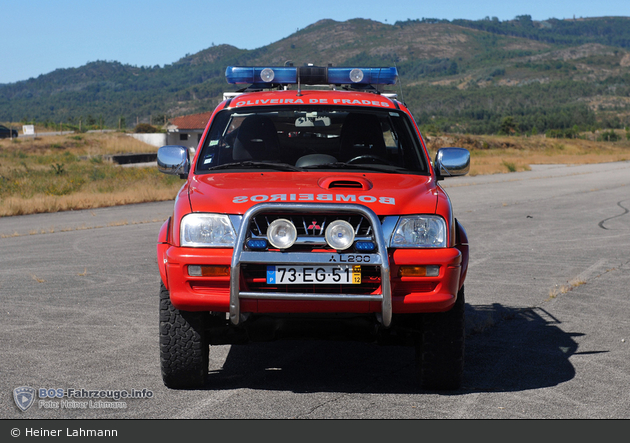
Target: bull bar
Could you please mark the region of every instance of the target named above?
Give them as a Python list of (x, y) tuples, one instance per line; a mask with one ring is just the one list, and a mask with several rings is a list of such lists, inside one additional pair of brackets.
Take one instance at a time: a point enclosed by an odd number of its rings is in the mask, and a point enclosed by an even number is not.
[[(239, 227), (231, 264), (229, 317), (232, 324), (237, 325), (243, 320), (240, 310), (240, 299), (308, 300), (335, 301), (370, 301), (381, 302), (381, 313), (377, 315), (380, 323), (385, 327), (390, 327), (392, 316), (392, 310), (390, 272), (388, 253), (381, 223), (377, 215), (368, 207), (358, 204), (283, 203), (261, 203), (251, 207), (243, 216)], [(363, 295), (349, 294), (277, 293), (273, 292), (267, 293), (240, 291), (241, 263), (266, 263), (278, 265), (302, 264), (325, 265), (329, 264), (330, 254), (319, 253), (264, 252), (244, 250), (244, 244), (248, 234), (252, 218), (262, 212), (273, 213), (324, 212), (337, 213), (360, 214), (366, 218), (371, 225), (375, 242), (377, 246), (377, 252), (373, 254), (364, 254), (370, 256), (370, 265), (379, 266), (381, 271), (381, 294), (367, 294)]]

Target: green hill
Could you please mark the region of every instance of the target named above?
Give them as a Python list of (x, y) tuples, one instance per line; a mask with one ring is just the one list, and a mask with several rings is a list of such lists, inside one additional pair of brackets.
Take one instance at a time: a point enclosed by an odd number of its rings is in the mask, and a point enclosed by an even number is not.
[(343, 22), (322, 20), (279, 41), (255, 50), (242, 50), (228, 45), (214, 46), (163, 67), (138, 67), (112, 62), (98, 61), (79, 68), (62, 69), (21, 82), (0, 85), (0, 121), (35, 121), (86, 125), (103, 120), (108, 127), (133, 126), (139, 121), (161, 123), (167, 117), (211, 110), (220, 101), (223, 92), (236, 89), (225, 82), (224, 73), (227, 65), (263, 64), (284, 65), (288, 60), (297, 65), (308, 63), (341, 66), (398, 66), (401, 82), (394, 90), (410, 107), (419, 124), (429, 132), (506, 133), (555, 131), (565, 135), (577, 130), (630, 127), (630, 17), (611, 17), (565, 20), (532, 21), (530, 16), (519, 16), (509, 22), (488, 18), (479, 21), (426, 19), (386, 24), (360, 18)]

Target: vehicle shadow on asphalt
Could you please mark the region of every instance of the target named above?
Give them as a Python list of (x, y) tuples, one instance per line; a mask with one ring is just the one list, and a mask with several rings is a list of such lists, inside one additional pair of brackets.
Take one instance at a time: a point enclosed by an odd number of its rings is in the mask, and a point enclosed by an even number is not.
[(542, 308), (511, 308), (496, 304), (485, 306), (474, 306), (467, 310), (467, 321), (465, 391), (520, 391), (554, 386), (575, 378), (575, 369), (569, 359), (577, 350), (578, 346), (573, 338), (585, 335), (578, 332), (569, 332), (562, 329), (560, 320), (553, 316)]
[[(205, 388), (211, 390), (247, 388), (251, 389), (289, 391), (303, 393), (316, 392), (369, 393), (422, 393), (416, 382), (415, 354), (413, 347), (397, 346), (382, 346), (372, 343), (337, 341), (284, 340), (272, 342), (232, 345), (224, 362), (213, 361), (211, 348), (211, 364), (208, 382)], [(519, 391), (553, 386), (571, 380), (575, 375), (575, 370), (569, 359), (577, 350), (577, 344), (572, 338), (583, 334), (563, 331), (559, 320), (540, 308), (512, 308), (497, 304), (485, 306), (466, 305), (467, 326), (465, 374), (461, 390), (445, 392), (440, 394), (456, 395), (475, 392)]]

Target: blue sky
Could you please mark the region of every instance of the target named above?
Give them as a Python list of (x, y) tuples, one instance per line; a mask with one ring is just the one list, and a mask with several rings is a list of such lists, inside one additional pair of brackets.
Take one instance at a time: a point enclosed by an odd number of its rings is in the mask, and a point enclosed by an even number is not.
[(243, 49), (254, 49), (279, 40), (321, 19), (343, 21), (354, 18), (364, 18), (392, 24), (399, 20), (428, 18), (449, 19), (482, 19), (487, 16), (507, 20), (519, 15), (531, 15), (533, 19), (615, 16), (630, 16), (630, 0), (531, 0), (527, 2), (514, 2), (507, 0), (431, 0), (365, 0), (351, 1), (329, 0), (304, 1), (294, 0), (169, 0), (136, 1), (132, 0), (23, 0), (17, 1), (1, 0), (2, 20), (0, 27), (0, 83), (11, 83), (48, 73), (60, 68), (78, 67), (97, 60), (115, 61), (136, 66), (150, 66), (171, 64), (187, 54), (192, 54), (216, 44), (230, 44)]

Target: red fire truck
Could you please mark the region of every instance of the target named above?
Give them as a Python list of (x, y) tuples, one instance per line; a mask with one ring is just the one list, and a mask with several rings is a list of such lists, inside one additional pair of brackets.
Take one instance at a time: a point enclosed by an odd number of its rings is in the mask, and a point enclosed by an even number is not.
[(448, 195), (440, 185), (442, 178), (467, 174), (470, 163), (469, 151), (459, 148), (441, 148), (432, 162), (422, 136), (406, 105), (385, 89), (397, 83), (397, 68), (343, 68), (309, 66), (259, 67), (235, 66), (226, 68), (227, 82), (241, 87), (217, 106), (194, 153), (184, 146), (164, 146), (158, 150), (158, 167), (162, 172), (179, 175), (184, 181), (175, 201), (173, 215), (162, 225), (156, 250), (161, 278), (160, 301), (160, 345), (162, 374), (165, 385), (172, 388), (195, 388), (207, 384), (209, 346), (296, 337), (332, 338), (342, 336), (415, 346), (420, 384), (425, 389), (456, 389), (461, 386), (464, 356), (464, 285), (468, 262), (468, 240), (464, 227), (456, 220)]

